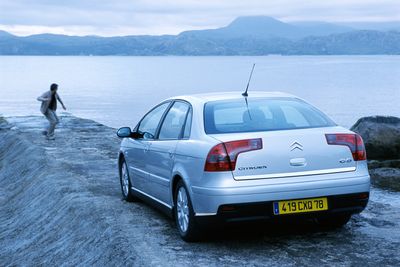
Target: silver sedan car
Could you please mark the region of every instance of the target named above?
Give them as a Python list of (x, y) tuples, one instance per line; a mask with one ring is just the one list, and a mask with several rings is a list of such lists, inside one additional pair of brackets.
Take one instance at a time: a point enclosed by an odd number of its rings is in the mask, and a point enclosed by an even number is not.
[(119, 170), (122, 193), (125, 200), (132, 201), (139, 198), (155, 205), (175, 218), (177, 227), (182, 238), (187, 241), (193, 241), (199, 238), (207, 222), (213, 221), (226, 222), (230, 221), (285, 218), (309, 218), (324, 226), (339, 227), (347, 223), (352, 214), (359, 213), (366, 207), (369, 198), (370, 182), (364, 145), (360, 136), (336, 124), (319, 110), (296, 96), (278, 92), (251, 92), (245, 97), (239, 92), (189, 95), (167, 99), (149, 111), (132, 130), (128, 127), (119, 128), (117, 135), (122, 138), (119, 154)]

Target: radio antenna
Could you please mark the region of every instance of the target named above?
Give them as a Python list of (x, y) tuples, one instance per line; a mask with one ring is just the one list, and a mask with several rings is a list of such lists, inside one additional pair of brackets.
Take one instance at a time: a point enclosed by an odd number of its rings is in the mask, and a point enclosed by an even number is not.
[(252, 76), (255, 66), (255, 63), (253, 63), (253, 65), (250, 75), (246, 88), (245, 92), (241, 94), (243, 95), (241, 96), (247, 97), (248, 95), (248, 90), (249, 86)]

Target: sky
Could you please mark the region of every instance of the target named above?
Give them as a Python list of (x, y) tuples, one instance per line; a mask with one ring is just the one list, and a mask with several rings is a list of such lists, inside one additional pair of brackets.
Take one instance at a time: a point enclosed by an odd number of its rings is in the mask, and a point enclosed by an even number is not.
[(0, 0), (0, 29), (21, 36), (43, 33), (49, 33), (73, 35), (98, 35), (102, 36), (178, 34), (183, 31), (188, 30), (216, 28), (225, 26), (239, 16), (266, 15), (286, 22), (301, 21), (322, 21), (338, 23), (345, 22), (377, 22), (400, 21), (400, 0), (258, 0), (67, 0)]

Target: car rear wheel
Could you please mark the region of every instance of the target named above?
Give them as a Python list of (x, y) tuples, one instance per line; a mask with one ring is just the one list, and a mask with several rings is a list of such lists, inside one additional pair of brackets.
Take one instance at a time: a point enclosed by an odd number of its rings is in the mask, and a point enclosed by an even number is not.
[(347, 224), (351, 217), (351, 215), (341, 215), (337, 216), (334, 216), (318, 218), (317, 221), (318, 225), (329, 228), (338, 228), (342, 227), (346, 224)]
[(132, 188), (131, 181), (129, 175), (128, 168), (126, 163), (124, 159), (122, 163), (120, 166), (120, 179), (121, 189), (123, 197), (123, 199), (129, 202), (132, 202), (136, 200), (137, 199), (133, 196), (131, 186)]
[(198, 241), (200, 235), (200, 231), (199, 226), (195, 220), (194, 212), (193, 209), (190, 197), (186, 188), (183, 182), (179, 181), (176, 187), (174, 198), (175, 203), (175, 209), (174, 209), (176, 224), (179, 232), (182, 239), (188, 242)]

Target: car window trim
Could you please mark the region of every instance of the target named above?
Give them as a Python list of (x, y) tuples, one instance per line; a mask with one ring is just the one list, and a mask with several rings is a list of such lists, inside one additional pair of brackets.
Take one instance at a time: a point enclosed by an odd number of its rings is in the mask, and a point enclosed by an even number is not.
[[(175, 101), (176, 100), (172, 100), (170, 104), (167, 108), (166, 110), (162, 116), (156, 129), (154, 141), (159, 141), (160, 139), (159, 140), (159, 135), (161, 128), (162, 124), (163, 125), (165, 118), (172, 107), (174, 105)], [(168, 139), (171, 140), (173, 139)]]
[(166, 116), (172, 107), (175, 102), (175, 101), (172, 100), (161, 117), (160, 121), (159, 122), (155, 132), (154, 139), (151, 140), (154, 141), (158, 141), (159, 139), (159, 135), (160, 129), (164, 121)]
[(186, 114), (185, 121), (181, 130), (180, 139), (181, 140), (186, 140), (190, 139), (191, 131), (191, 126), (193, 125), (190, 125), (188, 137), (184, 138), (184, 134), (186, 127), (187, 121), (188, 123), (189, 114), (191, 114), (192, 119), (193, 117), (192, 107), (189, 103), (189, 108)]

